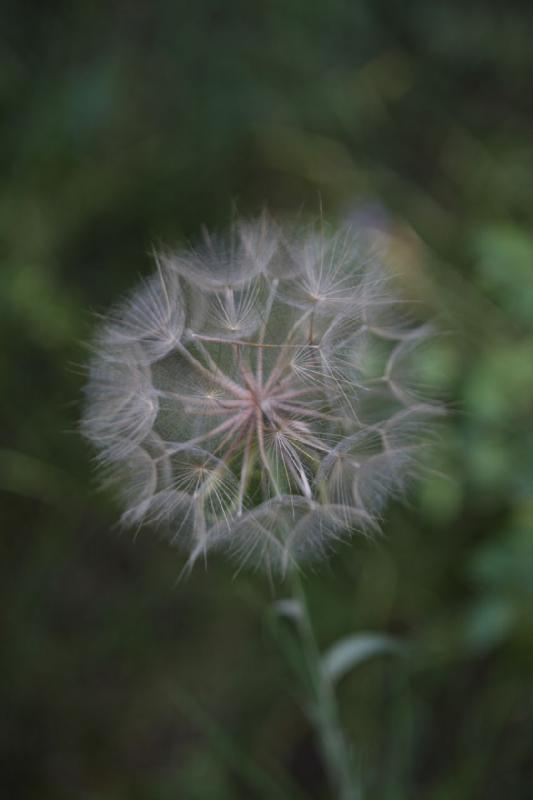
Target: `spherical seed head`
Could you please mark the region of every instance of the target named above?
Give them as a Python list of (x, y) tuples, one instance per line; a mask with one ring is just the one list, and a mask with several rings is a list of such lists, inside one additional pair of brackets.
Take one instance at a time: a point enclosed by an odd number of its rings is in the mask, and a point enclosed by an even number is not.
[(417, 376), (418, 353), (430, 334), (428, 327), (413, 325), (391, 287), (390, 276), (377, 258), (360, 245), (357, 232), (350, 227), (331, 232), (322, 227), (300, 230), (279, 227), (264, 216), (255, 221), (235, 223), (227, 238), (205, 237), (201, 247), (176, 253), (166, 252), (156, 258), (157, 271), (105, 319), (98, 330), (88, 380), (82, 430), (100, 452), (98, 458), (109, 481), (117, 484), (124, 505), (123, 522), (130, 525), (154, 524), (189, 552), (189, 565), (209, 550), (224, 549), (243, 562), (282, 572), (301, 562), (326, 556), (334, 544), (355, 532), (375, 531), (387, 498), (403, 491), (419, 468), (421, 447), (431, 419), (442, 409), (428, 398)]

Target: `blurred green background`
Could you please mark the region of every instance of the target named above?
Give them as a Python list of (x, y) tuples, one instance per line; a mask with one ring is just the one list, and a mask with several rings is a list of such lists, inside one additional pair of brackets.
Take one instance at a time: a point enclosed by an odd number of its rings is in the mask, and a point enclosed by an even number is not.
[(96, 491), (89, 449), (76, 433), (87, 341), (100, 312), (152, 268), (149, 252), (154, 242), (177, 243), (196, 236), (202, 224), (224, 228), (236, 206), (241, 213), (317, 211), (321, 202), (327, 219), (359, 219), (382, 238), (409, 291), (447, 330), (430, 368), (452, 405), (433, 468), (405, 507), (392, 506), (380, 542), (354, 542), (306, 580), (320, 641), (325, 646), (351, 631), (382, 631), (401, 637), (410, 646), (408, 659), (373, 659), (343, 678), (338, 696), (371, 800), (526, 800), (533, 784), (533, 628), (533, 187), (532, 14), (485, 3), (274, 0), (270, 2), (135, 0), (32, 3), (4, 2), (0, 11), (1, 185), (0, 317), (1, 421), (0, 443), (2, 662), (0, 739), (2, 796), (11, 800), (244, 800), (258, 798), (332, 798), (296, 686), (269, 632), (267, 606), (288, 591), (216, 559), (177, 586), (181, 557), (146, 531), (136, 538), (113, 527), (119, 513), (112, 498)]

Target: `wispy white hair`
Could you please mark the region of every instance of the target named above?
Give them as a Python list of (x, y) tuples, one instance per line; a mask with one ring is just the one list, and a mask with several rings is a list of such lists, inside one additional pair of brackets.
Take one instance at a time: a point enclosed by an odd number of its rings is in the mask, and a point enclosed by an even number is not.
[(332, 232), (323, 225), (304, 229), (277, 225), (265, 215), (256, 220), (236, 222), (226, 237), (204, 236), (200, 246), (187, 250), (157, 254), (156, 271), (102, 321), (96, 334), (81, 430), (96, 447), (106, 478), (118, 486), (124, 507), (122, 521), (129, 525), (154, 524), (189, 552), (189, 565), (209, 550), (225, 549), (241, 562), (283, 572), (299, 562), (325, 557), (334, 545), (356, 532), (376, 531), (386, 500), (404, 490), (420, 468), (420, 456), (432, 418), (441, 412), (441, 406), (429, 398), (417, 372), (418, 354), (432, 332), (427, 325), (414, 324), (393, 289), (389, 272), (350, 226)]

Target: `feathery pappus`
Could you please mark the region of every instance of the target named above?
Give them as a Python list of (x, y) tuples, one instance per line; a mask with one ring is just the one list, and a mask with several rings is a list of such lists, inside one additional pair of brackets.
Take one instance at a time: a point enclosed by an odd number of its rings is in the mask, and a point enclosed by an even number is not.
[(415, 324), (393, 287), (390, 273), (353, 227), (282, 226), (264, 215), (257, 219), (236, 221), (226, 237), (206, 236), (199, 247), (157, 253), (155, 272), (104, 318), (95, 335), (81, 431), (96, 447), (104, 478), (116, 485), (123, 505), (122, 523), (129, 526), (154, 525), (187, 551), (189, 566), (210, 550), (226, 550), (240, 561), (281, 573), (302, 562), (325, 557), (336, 543), (356, 532), (370, 533), (378, 529), (384, 504), (391, 496), (402, 493), (419, 470), (421, 451), (434, 416), (443, 412), (440, 404), (431, 400), (418, 375), (419, 352), (432, 333), (428, 325)]

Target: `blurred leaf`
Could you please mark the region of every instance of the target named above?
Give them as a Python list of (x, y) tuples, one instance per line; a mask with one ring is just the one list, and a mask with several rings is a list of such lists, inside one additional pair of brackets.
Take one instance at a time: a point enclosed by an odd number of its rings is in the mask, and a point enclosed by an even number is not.
[(497, 541), (491, 540), (473, 554), (469, 569), (469, 573), (478, 590), (478, 596), (465, 617), (465, 635), (467, 643), (471, 646), (485, 648), (496, 646), (516, 632), (521, 633), (521, 623), (526, 636), (530, 636), (530, 623), (528, 611), (533, 595), (533, 529), (526, 525), (504, 532)]
[(333, 682), (337, 681), (353, 668), (372, 658), (385, 655), (401, 655), (405, 652), (404, 647), (399, 641), (386, 635), (370, 633), (362, 633), (349, 636), (338, 641), (333, 645), (329, 649), (322, 657), (322, 668), (329, 679)]
[(295, 620), (302, 617), (302, 610), (300, 602), (293, 598), (285, 598), (274, 603), (273, 608), (280, 616)]
[(531, 579), (533, 572), (533, 529), (524, 527), (506, 531), (497, 541), (491, 541), (487, 543), (474, 554), (470, 567), (470, 574), (479, 585), (501, 590), (506, 590), (516, 595), (523, 593), (533, 594), (533, 583)]
[(510, 633), (515, 622), (515, 613), (512, 602), (501, 597), (492, 597), (482, 596), (479, 601), (468, 613), (465, 620), (465, 637), (468, 645), (483, 649), (489, 648), (500, 644)]
[[(481, 417), (489, 423), (515, 417), (517, 413), (529, 414), (531, 410), (531, 399), (533, 395), (533, 341), (526, 339), (520, 342), (512, 341), (495, 343), (491, 349), (484, 353), (472, 367), (465, 390), (465, 398), (469, 411), (479, 419)], [(533, 282), (533, 264), (532, 266), (532, 284)]]
[(490, 291), (494, 299), (511, 313), (531, 327), (533, 316), (533, 237), (520, 228), (508, 224), (481, 229), (474, 235), (473, 242), (474, 251), (478, 259), (477, 268), (486, 289)]

